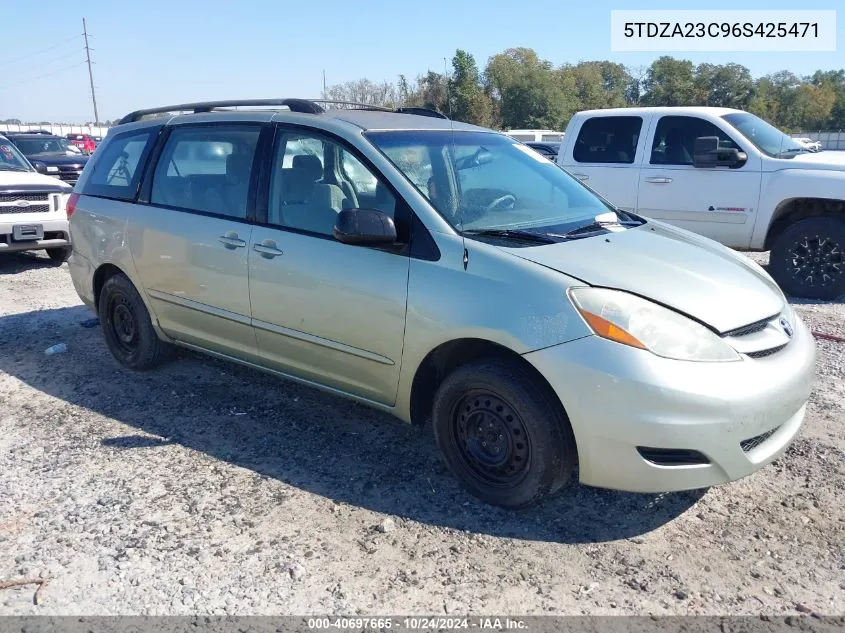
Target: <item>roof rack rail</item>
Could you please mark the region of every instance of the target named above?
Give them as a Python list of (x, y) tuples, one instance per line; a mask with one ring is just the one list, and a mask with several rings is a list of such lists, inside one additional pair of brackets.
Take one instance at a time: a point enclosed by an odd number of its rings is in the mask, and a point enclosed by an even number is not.
[(283, 99), (254, 99), (214, 101), (189, 103), (139, 110), (129, 113), (120, 120), (119, 124), (131, 123), (139, 120), (145, 116), (155, 114), (162, 114), (170, 112), (190, 111), (197, 113), (210, 112), (217, 108), (248, 106), (284, 106), (295, 112), (315, 114), (323, 113), (324, 109), (311, 100), (295, 98), (287, 98)]
[(361, 109), (419, 115), (437, 118), (448, 119), (446, 115), (431, 109), (420, 107), (401, 107), (397, 109), (393, 109), (381, 106), (350, 101), (319, 99), (283, 98), (281, 99), (254, 99), (214, 101), (187, 103), (133, 111), (125, 116), (119, 121), (119, 125), (135, 122), (149, 115), (190, 111), (194, 113), (205, 113), (220, 108), (247, 106), (278, 106), (285, 107), (294, 112), (313, 114), (322, 114), (326, 110), (318, 104), (352, 106), (357, 109)]

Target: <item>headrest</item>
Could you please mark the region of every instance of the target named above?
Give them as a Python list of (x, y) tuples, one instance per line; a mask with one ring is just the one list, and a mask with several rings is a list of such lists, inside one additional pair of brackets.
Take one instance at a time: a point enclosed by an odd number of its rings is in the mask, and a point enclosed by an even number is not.
[(299, 176), (309, 179), (313, 182), (321, 178), (323, 174), (322, 164), (317, 156), (308, 154), (294, 156), (292, 164), (295, 170), (302, 170)]

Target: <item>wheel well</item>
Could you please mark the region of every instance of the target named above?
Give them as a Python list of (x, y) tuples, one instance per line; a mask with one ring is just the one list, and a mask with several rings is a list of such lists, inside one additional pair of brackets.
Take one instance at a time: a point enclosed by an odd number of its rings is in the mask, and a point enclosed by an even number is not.
[(428, 354), (417, 369), (412, 385), (410, 403), (412, 424), (421, 425), (430, 419), (432, 402), (435, 394), (440, 385), (449, 374), (462, 365), (484, 358), (505, 359), (515, 363), (534, 376), (540, 385), (549, 391), (549, 395), (559, 402), (557, 395), (542, 374), (530, 363), (517, 353), (501, 345), (482, 339), (458, 339), (440, 345)]
[(765, 241), (765, 249), (769, 250), (779, 235), (789, 226), (802, 219), (836, 213), (842, 214), (845, 219), (845, 201), (834, 199), (804, 197), (806, 198), (795, 198), (784, 201), (779, 204), (776, 210)]
[(123, 274), (123, 271), (113, 264), (103, 264), (94, 272), (93, 286), (95, 306), (99, 306), (99, 300), (102, 289), (107, 280), (113, 276), (119, 274)]

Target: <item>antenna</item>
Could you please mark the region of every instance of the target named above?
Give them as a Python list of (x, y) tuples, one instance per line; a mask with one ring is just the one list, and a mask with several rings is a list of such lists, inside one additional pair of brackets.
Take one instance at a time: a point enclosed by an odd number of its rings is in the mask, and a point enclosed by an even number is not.
[(323, 96), (324, 98), (328, 98), (327, 90), (326, 77), (325, 69), (324, 68), (322, 72), (323, 76)]
[(85, 49), (87, 61), (89, 76), (92, 99), (95, 117), (94, 123), (95, 125), (99, 124), (99, 120), (92, 70), (90, 54), (90, 49), (88, 43), (88, 39), (86, 19), (83, 16), (83, 32), (85, 44)]
[(452, 120), (451, 88), (451, 82), (449, 76), (447, 61), (447, 57), (444, 57), (444, 77), (446, 80), (447, 102), (449, 115), (449, 119)]
[[(444, 57), (444, 76), (446, 80), (447, 98), (449, 113), (450, 130), (452, 142), (452, 157), (455, 158), (454, 123), (452, 113), (451, 101), (450, 84), (447, 61), (447, 57)], [(464, 234), (463, 213), (461, 213), (459, 219), (461, 239), (463, 246), (463, 254), (462, 258), (464, 271), (468, 269), (469, 255)]]

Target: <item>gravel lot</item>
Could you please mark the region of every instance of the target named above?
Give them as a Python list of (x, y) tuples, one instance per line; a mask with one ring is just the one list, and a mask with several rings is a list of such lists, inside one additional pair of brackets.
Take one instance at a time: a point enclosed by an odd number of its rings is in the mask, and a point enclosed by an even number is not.
[[(65, 268), (29, 254), (0, 258), (0, 580), (48, 578), (34, 605), (35, 585), (0, 590), (0, 614), (401, 614), (405, 613), (720, 614), (845, 613), (845, 379), (845, 345), (819, 340), (818, 380), (803, 432), (784, 458), (751, 477), (731, 485), (692, 493), (639, 496), (572, 485), (540, 507), (515, 514), (487, 507), (465, 494), (441, 466), (429, 428), (413, 428), (361, 406), (256, 372), (187, 353), (160, 371), (139, 375), (120, 369), (108, 353), (98, 328), (80, 327), (92, 315), (80, 304)], [(845, 304), (799, 302), (796, 309), (814, 330), (845, 336)], [(45, 357), (45, 347), (66, 342), (68, 353)]]

